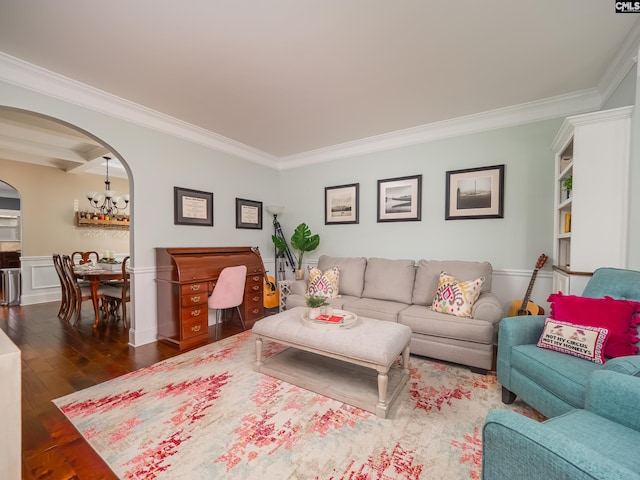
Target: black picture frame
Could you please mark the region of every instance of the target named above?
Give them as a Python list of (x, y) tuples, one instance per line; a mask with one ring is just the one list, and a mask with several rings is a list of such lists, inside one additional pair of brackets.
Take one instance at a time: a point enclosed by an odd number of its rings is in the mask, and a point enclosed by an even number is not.
[(263, 206), (262, 202), (238, 198), (236, 198), (236, 229), (262, 229), (263, 219)]
[(340, 224), (359, 224), (359, 183), (344, 185), (325, 187), (325, 225)]
[(414, 175), (378, 180), (377, 183), (378, 187), (377, 192), (377, 222), (414, 221), (421, 221), (422, 193), (422, 175)]
[(504, 180), (505, 164), (484, 167), (447, 171), (446, 175), (445, 220), (474, 219), (504, 218)]
[(174, 225), (213, 226), (214, 222), (213, 215), (213, 193), (180, 187), (174, 187)]

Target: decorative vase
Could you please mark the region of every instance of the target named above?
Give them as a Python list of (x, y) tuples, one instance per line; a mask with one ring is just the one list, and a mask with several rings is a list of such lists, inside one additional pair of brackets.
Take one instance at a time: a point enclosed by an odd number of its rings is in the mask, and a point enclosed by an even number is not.
[(566, 192), (566, 196), (568, 200), (571, 196), (571, 189), (567, 189)]
[(304, 270), (302, 269), (297, 269), (295, 272), (295, 279), (298, 280), (304, 280), (305, 276)]
[(319, 316), (321, 315), (321, 308), (319, 307), (315, 308), (310, 308), (309, 313), (309, 317), (311, 320), (315, 319)]

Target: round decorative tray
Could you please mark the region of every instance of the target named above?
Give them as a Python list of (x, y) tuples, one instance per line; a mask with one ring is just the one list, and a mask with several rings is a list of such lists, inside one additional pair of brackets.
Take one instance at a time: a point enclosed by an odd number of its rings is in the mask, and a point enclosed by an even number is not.
[(302, 322), (307, 326), (311, 328), (323, 330), (338, 330), (352, 328), (357, 322), (358, 318), (356, 314), (346, 311), (337, 309), (333, 309), (330, 315), (321, 316), (317, 319), (309, 319), (309, 310), (307, 309), (302, 313), (301, 318)]

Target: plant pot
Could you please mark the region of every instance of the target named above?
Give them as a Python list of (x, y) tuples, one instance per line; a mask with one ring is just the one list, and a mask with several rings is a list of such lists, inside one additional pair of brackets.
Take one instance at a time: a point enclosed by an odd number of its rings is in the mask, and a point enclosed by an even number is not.
[(295, 279), (298, 280), (304, 280), (305, 276), (305, 273), (303, 269), (297, 269), (295, 272)]
[(319, 307), (315, 307), (317, 308), (310, 308), (309, 311), (309, 318), (313, 320), (314, 319), (321, 315), (321, 308)]
[(566, 191), (566, 197), (568, 200), (571, 196), (571, 190), (569, 189), (567, 190)]

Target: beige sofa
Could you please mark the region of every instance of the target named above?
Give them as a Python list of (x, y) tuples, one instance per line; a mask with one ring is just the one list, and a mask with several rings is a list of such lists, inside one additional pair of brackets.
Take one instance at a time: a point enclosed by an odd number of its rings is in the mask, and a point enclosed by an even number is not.
[[(364, 258), (332, 257), (324, 255), (319, 258), (318, 267), (323, 272), (333, 267), (338, 267), (340, 272), (339, 297), (330, 299), (330, 306), (350, 311), (360, 316), (401, 323), (410, 327), (412, 331), (410, 353), (469, 366), (475, 371), (485, 371), (493, 368), (494, 354), (499, 323), (503, 316), (503, 309), (495, 294), (491, 293), (492, 265), (486, 262), (420, 260), (416, 263), (412, 260), (395, 260), (376, 258)], [(471, 319), (432, 311), (431, 305), (436, 292), (441, 271), (445, 271), (460, 281), (468, 281), (484, 276), (485, 280), (481, 293), (473, 307)], [(305, 305), (307, 280), (280, 283), (282, 309)]]

